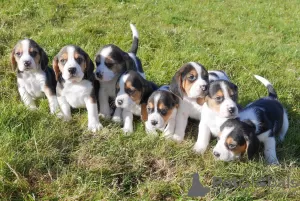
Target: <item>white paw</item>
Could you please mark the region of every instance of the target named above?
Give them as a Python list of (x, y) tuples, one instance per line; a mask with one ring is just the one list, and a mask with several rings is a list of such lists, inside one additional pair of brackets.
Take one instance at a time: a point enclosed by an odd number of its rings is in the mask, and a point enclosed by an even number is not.
[(124, 133), (125, 134), (129, 135), (129, 134), (133, 133), (133, 128), (122, 128), (122, 129)]
[(103, 127), (101, 123), (92, 123), (88, 125), (88, 130), (93, 132), (100, 131)]
[(196, 153), (203, 154), (204, 154), (205, 150), (206, 152), (207, 147), (208, 146), (206, 146), (195, 144), (195, 147), (194, 145), (193, 149)]
[(112, 119), (113, 122), (117, 123), (121, 123), (122, 122), (122, 118), (118, 116), (113, 116)]
[(36, 105), (28, 105), (28, 109), (31, 110), (36, 110), (37, 109)]
[(176, 134), (175, 133), (172, 137), (173, 140), (180, 143), (181, 142), (182, 142), (184, 138), (181, 136)]
[(266, 159), (268, 164), (271, 165), (279, 165), (279, 162), (277, 158), (270, 158), (270, 157)]
[(111, 117), (111, 115), (107, 114), (99, 113), (99, 117), (106, 119), (110, 119)]

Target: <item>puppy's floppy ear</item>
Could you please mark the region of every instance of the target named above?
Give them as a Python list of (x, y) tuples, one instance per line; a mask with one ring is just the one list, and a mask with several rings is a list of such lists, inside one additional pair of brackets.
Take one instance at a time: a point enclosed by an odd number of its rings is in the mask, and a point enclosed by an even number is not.
[(11, 57), (10, 55), (11, 63), (14, 71), (15, 69), (16, 71), (17, 66), (17, 62), (16, 62), (15, 58), (14, 54), (15, 56), (15, 49), (14, 47), (11, 53)]
[(173, 77), (170, 85), (170, 91), (174, 94), (182, 99), (183, 99), (183, 94), (184, 96), (182, 88), (182, 79), (181, 75), (183, 71), (183, 68), (182, 68), (178, 70)]
[(56, 81), (59, 81), (59, 78), (61, 74), (61, 72), (58, 65), (58, 58), (56, 55), (53, 59), (52, 65), (53, 67), (53, 71), (54, 69)]
[(148, 120), (147, 105), (147, 103), (142, 103), (141, 106), (141, 120), (145, 122), (146, 121)]
[(134, 62), (131, 58), (128, 53), (124, 52), (123, 55), (122, 55), (125, 62), (126, 70), (132, 70), (137, 71), (137, 69)]
[(38, 47), (40, 55), (40, 61), (41, 69), (44, 70), (48, 67), (48, 64), (49, 60), (47, 55), (45, 51), (40, 47)]
[(248, 159), (253, 159), (254, 155), (258, 152), (260, 143), (257, 137), (255, 132), (256, 128), (254, 124), (249, 120), (245, 120), (244, 123), (247, 135), (244, 136), (245, 139), (247, 143), (247, 151)]

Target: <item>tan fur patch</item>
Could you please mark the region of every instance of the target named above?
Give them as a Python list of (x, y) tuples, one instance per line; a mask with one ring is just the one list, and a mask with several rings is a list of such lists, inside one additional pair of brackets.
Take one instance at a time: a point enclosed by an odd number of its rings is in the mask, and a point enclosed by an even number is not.
[(141, 118), (143, 122), (144, 120), (144, 122), (148, 120), (147, 106), (145, 103), (141, 105)]
[(152, 109), (154, 108), (154, 106), (153, 102), (148, 102), (147, 106)]
[(133, 87), (131, 82), (127, 81), (125, 84), (125, 89), (129, 89), (134, 92), (130, 94), (129, 95), (133, 101), (137, 104), (139, 104), (141, 100), (142, 92), (137, 90)]
[(164, 122), (167, 122), (172, 114), (173, 108), (172, 109), (168, 109), (164, 104), (160, 102), (159, 104), (158, 102), (158, 109), (161, 110), (165, 110), (163, 109), (167, 110), (167, 111), (166, 115), (162, 115), (162, 116), (164, 120)]
[(224, 97), (224, 94), (222, 90), (220, 90), (211, 98), (207, 97), (207, 101), (208, 107), (217, 112), (221, 111), (220, 110), (220, 104), (218, 104), (215, 100), (216, 97)]
[(193, 76), (198, 77), (198, 74), (196, 70), (194, 69), (191, 70), (191, 71), (186, 74), (188, 75), (186, 75), (184, 80), (182, 82), (182, 87), (183, 91), (187, 94), (189, 94), (189, 92), (194, 82), (191, 82), (186, 78), (192, 75), (195, 75)]
[[(236, 155), (242, 154), (246, 152), (247, 145), (245, 144), (243, 145), (237, 145), (234, 149), (230, 150)], [(228, 137), (226, 140), (226, 142), (229, 146), (229, 144), (234, 144), (236, 143), (233, 139), (232, 137)]]

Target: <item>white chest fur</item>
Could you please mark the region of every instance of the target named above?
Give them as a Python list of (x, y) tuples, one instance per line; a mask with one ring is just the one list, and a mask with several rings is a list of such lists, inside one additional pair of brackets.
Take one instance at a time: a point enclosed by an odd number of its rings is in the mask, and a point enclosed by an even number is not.
[(19, 77), (17, 79), (17, 80), (19, 87), (23, 87), (31, 97), (36, 98), (41, 97), (43, 94), (44, 89), (46, 81), (45, 71), (27, 72), (26, 71), (17, 76)]
[(86, 103), (85, 103), (88, 98), (90, 97), (91, 93), (93, 87), (91, 82), (87, 80), (82, 80), (81, 82), (75, 83), (69, 83), (65, 84), (61, 94), (65, 97), (68, 103), (74, 108), (76, 108), (85, 107)]
[(133, 114), (137, 116), (141, 116), (141, 106), (134, 103), (135, 104), (132, 104), (130, 108), (125, 108)]
[(193, 119), (200, 120), (200, 117), (202, 109), (202, 105), (199, 105), (196, 100), (197, 99), (193, 98), (184, 97), (183, 100), (180, 100), (180, 107), (181, 111), (187, 115), (185, 116), (187, 116)]

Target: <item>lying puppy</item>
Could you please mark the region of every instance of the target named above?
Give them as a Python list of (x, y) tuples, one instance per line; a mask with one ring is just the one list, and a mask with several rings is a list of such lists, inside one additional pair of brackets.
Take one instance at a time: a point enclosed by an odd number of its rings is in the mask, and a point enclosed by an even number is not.
[[(106, 45), (101, 49), (97, 52), (95, 60), (97, 68), (96, 69), (96, 78), (101, 82), (99, 95), (100, 109), (100, 116), (107, 118), (111, 118), (111, 110), (109, 106), (109, 97), (114, 99), (116, 95), (115, 90), (116, 83), (118, 79), (121, 74), (128, 70), (133, 70), (141, 73), (145, 78), (141, 63), (138, 57), (136, 56), (138, 48), (138, 33), (136, 27), (132, 24), (130, 24), (131, 29), (133, 34), (133, 42), (129, 53), (123, 51), (117, 46), (112, 44)], [(121, 110), (117, 109), (114, 115), (112, 120), (117, 122), (121, 122)]]
[(67, 45), (60, 50), (58, 54), (54, 57), (53, 62), (53, 66), (58, 83), (56, 88), (58, 101), (65, 120), (71, 120), (71, 114), (70, 105), (74, 108), (86, 107), (88, 112), (88, 129), (94, 132), (101, 129), (102, 125), (100, 124), (98, 116), (97, 97), (97, 93), (99, 89), (99, 83), (95, 81), (93, 70), (94, 70), (94, 65), (87, 53), (78, 46), (71, 45)]
[(198, 138), (196, 143), (194, 147), (194, 150), (199, 153), (204, 153), (208, 145), (210, 140), (211, 134), (216, 137), (219, 134), (221, 125), (227, 120), (236, 118), (238, 115), (238, 108), (237, 104), (238, 96), (238, 87), (234, 84), (228, 81), (224, 80), (217, 80), (210, 83), (208, 94), (206, 98), (206, 101), (203, 106), (201, 114), (201, 120), (199, 126), (198, 134)]
[(278, 160), (276, 154), (276, 145), (275, 136), (279, 136), (281, 142), (284, 138), (288, 129), (289, 122), (288, 121), (287, 113), (282, 104), (278, 101), (276, 92), (272, 85), (265, 78), (255, 75), (256, 79), (260, 81), (267, 87), (269, 95), (268, 96), (255, 101), (247, 105), (239, 114), (240, 119), (230, 120), (226, 121), (222, 126), (218, 142), (213, 151), (213, 153), (216, 159), (226, 161), (230, 161), (241, 157), (246, 151), (249, 159), (252, 159), (254, 155), (258, 150), (260, 141), (264, 143), (264, 153), (266, 160), (269, 164), (278, 164)]
[(174, 134), (173, 139), (179, 142), (184, 139), (185, 131), (189, 117), (193, 119), (200, 120), (200, 116), (203, 104), (204, 104), (206, 96), (208, 92), (209, 82), (210, 84), (209, 76), (214, 80), (218, 79), (219, 77), (224, 79), (229, 80), (229, 79), (225, 73), (220, 73), (223, 71), (210, 71), (210, 75), (207, 71), (201, 64), (194, 62), (190, 62), (183, 65), (176, 73), (171, 82), (170, 87), (170, 91), (174, 94), (180, 98), (179, 105), (176, 118), (176, 126)]
[(145, 124), (147, 133), (156, 133), (156, 130), (164, 131), (163, 132), (166, 137), (171, 137), (171, 135), (173, 135), (175, 128), (177, 109), (179, 106), (179, 98), (169, 91), (169, 86), (166, 85), (161, 87), (157, 90), (153, 92), (149, 98), (147, 103), (147, 107), (148, 119)]
[(122, 74), (117, 84), (116, 89), (117, 95), (115, 101), (116, 107), (123, 109), (122, 114), (124, 125), (122, 129), (125, 133), (133, 133), (133, 114), (141, 117), (142, 121), (147, 121), (147, 114), (146, 107), (147, 101), (149, 97), (158, 87), (153, 83), (148, 81), (141, 76), (137, 71), (130, 70)]
[(18, 42), (13, 49), (11, 56), (11, 61), (14, 68), (17, 68), (17, 76), (18, 90), (20, 95), (23, 102), (28, 108), (33, 109), (37, 108), (34, 100), (44, 95), (45, 94), (48, 100), (51, 113), (55, 113), (58, 108), (58, 104), (56, 94), (56, 84), (55, 75), (53, 69), (48, 67), (48, 57), (45, 52), (34, 40), (30, 39), (25, 39)]

